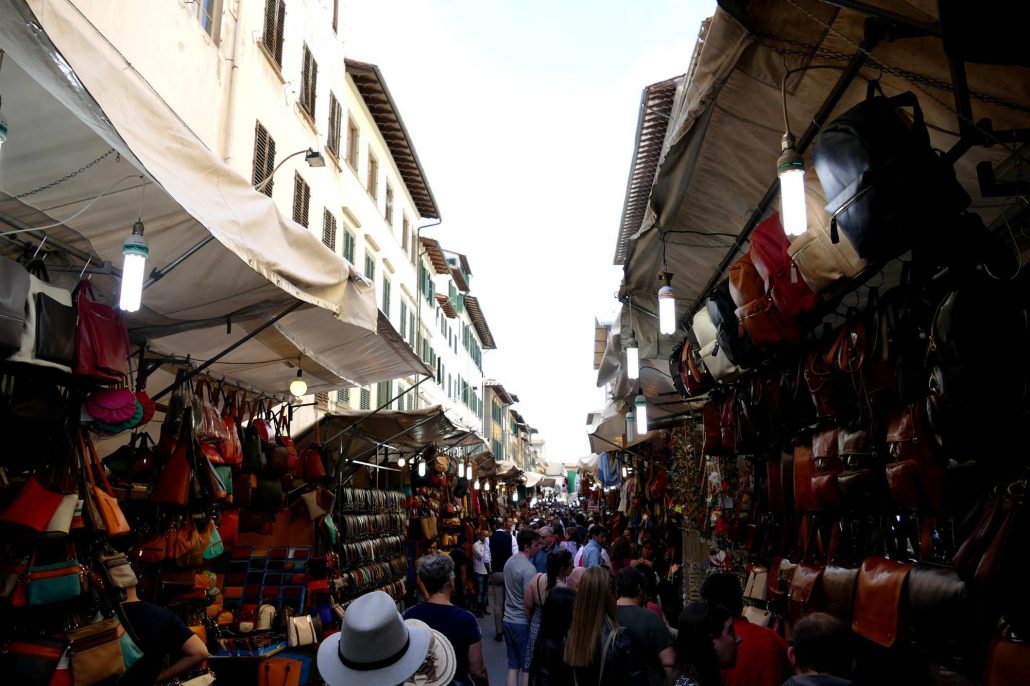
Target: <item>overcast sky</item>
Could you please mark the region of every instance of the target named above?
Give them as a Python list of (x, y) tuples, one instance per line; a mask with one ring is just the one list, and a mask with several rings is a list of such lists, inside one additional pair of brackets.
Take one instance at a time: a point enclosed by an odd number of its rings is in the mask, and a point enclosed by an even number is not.
[(444, 223), (423, 234), (440, 240), (443, 248), (467, 254), (473, 274), (472, 291), (479, 299), (499, 349), (484, 353), (484, 372), (521, 398), (516, 408), (544, 437), (549, 461), (568, 460), (590, 453), (585, 423), (588, 412), (601, 409), (603, 401), (592, 365), (593, 317), (611, 317), (622, 269), (612, 265), (633, 148), (641, 91), (647, 85), (682, 74), (687, 70), (701, 21), (714, 11), (715, 0), (340, 0), (346, 56), (378, 65), (396, 102), (440, 208)]

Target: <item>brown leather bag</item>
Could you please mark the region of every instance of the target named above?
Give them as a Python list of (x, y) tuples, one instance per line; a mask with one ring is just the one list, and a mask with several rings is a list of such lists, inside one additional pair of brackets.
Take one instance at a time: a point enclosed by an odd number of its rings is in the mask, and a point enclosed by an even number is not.
[(703, 407), (702, 411), (704, 435), (703, 450), (704, 454), (713, 455), (718, 455), (723, 453), (721, 424), (721, 406), (715, 399), (710, 399)]
[(721, 444), (724, 451), (728, 453), (734, 453), (737, 449), (737, 439), (738, 427), (736, 401), (736, 390), (731, 390), (721, 402), (720, 416)]
[(764, 295), (735, 309), (735, 313), (741, 326), (757, 347), (766, 347), (784, 341), (795, 340), (801, 337), (802, 331), (796, 322), (789, 319), (777, 308), (771, 296)]
[(821, 353), (814, 351), (808, 353), (803, 362), (803, 373), (805, 382), (810, 393), (816, 410), (816, 416), (820, 418), (832, 419), (837, 416), (839, 407), (837, 371), (829, 366)]
[(729, 290), (731, 298), (738, 308), (765, 296), (765, 285), (759, 273), (754, 266), (750, 253), (746, 253), (730, 266), (729, 275)]
[(813, 486), (812, 479), (816, 475), (815, 466), (811, 445), (801, 443), (794, 448), (793, 472), (793, 490), (795, 510), (799, 512), (815, 511), (820, 509)]
[(859, 569), (842, 567), (830, 564), (824, 569), (821, 579), (821, 591), (819, 595), (819, 609), (835, 616), (847, 625), (851, 624), (853, 604)]
[(1030, 671), (1030, 643), (1023, 641), (1018, 641), (1002, 636), (998, 636), (992, 640), (985, 660), (983, 686), (1023, 686)]
[(820, 565), (803, 564), (798, 565), (793, 574), (788, 591), (788, 617), (791, 624), (814, 609), (813, 605), (816, 595), (816, 591), (824, 571), (824, 567)]
[(851, 627), (856, 634), (884, 647), (892, 647), (898, 639), (900, 628), (901, 599), (913, 564), (877, 557), (870, 557), (864, 561), (859, 571), (853, 616)]
[(978, 639), (986, 630), (981, 603), (972, 602), (966, 585), (954, 568), (921, 562), (915, 564), (910, 574), (908, 592), (910, 612), (910, 627), (912, 638), (922, 651), (927, 652), (938, 662), (959, 667), (966, 666), (975, 661), (976, 647), (982, 645)]
[(774, 513), (784, 513), (786, 510), (782, 477), (781, 455), (766, 461), (766, 479), (768, 503), (769, 510)]
[[(809, 218), (807, 231), (800, 236), (795, 237), (788, 248), (788, 253), (807, 284), (814, 291), (825, 299), (829, 299), (867, 267), (866, 261), (861, 259), (846, 236), (838, 235), (838, 242), (834, 242), (830, 237), (828, 215), (821, 209), (825, 203), (821, 202), (817, 205), (809, 203)], [(805, 192), (822, 197), (821, 189), (808, 187)]]

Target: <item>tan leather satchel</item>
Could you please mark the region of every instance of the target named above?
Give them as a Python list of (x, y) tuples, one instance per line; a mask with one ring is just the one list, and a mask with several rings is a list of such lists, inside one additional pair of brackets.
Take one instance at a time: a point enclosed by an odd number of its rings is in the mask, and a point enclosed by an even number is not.
[(817, 186), (805, 184), (808, 197), (808, 228), (806, 232), (793, 240), (788, 249), (788, 253), (809, 287), (824, 299), (829, 299), (851, 279), (866, 269), (868, 263), (860, 257), (844, 233), (838, 232), (839, 242), (834, 243), (830, 237), (829, 216), (823, 209), (826, 203), (825, 197)]

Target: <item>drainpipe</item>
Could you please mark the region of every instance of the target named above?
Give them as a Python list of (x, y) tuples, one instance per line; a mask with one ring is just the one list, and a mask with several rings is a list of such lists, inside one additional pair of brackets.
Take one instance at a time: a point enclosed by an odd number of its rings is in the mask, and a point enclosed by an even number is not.
[[(415, 352), (416, 356), (420, 355), (421, 344), (422, 340), (421, 304), (424, 296), (421, 290), (421, 283), (418, 283), (416, 299), (416, 348)], [(418, 281), (419, 273), (422, 263), (422, 259), (425, 254), (422, 250), (420, 239), (422, 230), (436, 226), (442, 223), (442, 219), (433, 223), (417, 227), (415, 239), (416, 243), (416, 252), (417, 258), (414, 267), (416, 274), (416, 280)], [(417, 395), (416, 397), (416, 406), (417, 404)], [(433, 375), (435, 378), (435, 370)]]
[[(229, 162), (233, 130), (232, 119), (235, 111), (234, 92), (235, 75), (238, 69), (240, 26), (242, 22), (242, 8), (244, 3), (240, 0), (236, 0), (235, 22), (233, 27), (232, 42), (232, 53), (229, 62), (231, 63), (226, 90), (224, 113), (222, 124), (222, 130), (221, 155), (224, 162)], [(228, 15), (233, 16), (231, 10)]]

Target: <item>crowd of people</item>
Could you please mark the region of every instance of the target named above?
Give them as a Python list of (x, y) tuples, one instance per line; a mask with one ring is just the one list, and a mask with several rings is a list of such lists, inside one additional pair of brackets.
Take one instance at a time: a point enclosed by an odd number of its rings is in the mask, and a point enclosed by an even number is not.
[(399, 684), (482, 686), (489, 684), (479, 618), (492, 614), (496, 641), (505, 643), (508, 669), (505, 686), (628, 686), (847, 686), (851, 664), (848, 629), (832, 616), (814, 612), (795, 624), (791, 646), (774, 630), (751, 624), (744, 616), (740, 579), (732, 573), (711, 573), (701, 588), (701, 600), (685, 606), (672, 626), (666, 619), (658, 589), (664, 578), (655, 570), (654, 545), (638, 545), (626, 534), (609, 543), (607, 529), (598, 521), (588, 522), (583, 515), (556, 516), (517, 528), (511, 519), (497, 519), (492, 529), (479, 531), (470, 560), (463, 550), (444, 554), (430, 547), (417, 562), (418, 601), (400, 616), (391, 598), (375, 591), (354, 601), (344, 617), (343, 635), (324, 640), (318, 654), (319, 671), (330, 685), (392, 686)]

